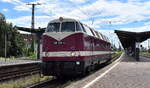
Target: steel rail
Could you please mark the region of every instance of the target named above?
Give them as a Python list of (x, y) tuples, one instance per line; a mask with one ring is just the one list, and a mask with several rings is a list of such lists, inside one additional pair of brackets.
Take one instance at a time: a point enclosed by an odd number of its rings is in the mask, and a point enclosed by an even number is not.
[(0, 69), (0, 82), (8, 80), (12, 79), (10, 80), (18, 78), (25, 76), (32, 75), (32, 74), (36, 74), (40, 73), (40, 64), (38, 63), (27, 63), (23, 64), (11, 65), (4, 66), (1, 66)]

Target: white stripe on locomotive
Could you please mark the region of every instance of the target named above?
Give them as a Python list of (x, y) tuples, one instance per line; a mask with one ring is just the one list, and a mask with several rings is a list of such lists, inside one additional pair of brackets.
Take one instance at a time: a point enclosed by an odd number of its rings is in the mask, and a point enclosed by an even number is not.
[(81, 56), (88, 56), (99, 55), (110, 54), (113, 52), (107, 51), (62, 51), (58, 52), (43, 52), (43, 57), (69, 57), (76, 56), (74, 57)]

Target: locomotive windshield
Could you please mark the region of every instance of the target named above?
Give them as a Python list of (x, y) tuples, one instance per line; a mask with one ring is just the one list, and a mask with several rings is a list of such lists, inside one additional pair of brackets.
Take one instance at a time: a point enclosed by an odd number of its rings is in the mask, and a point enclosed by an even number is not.
[[(62, 24), (60, 23), (50, 23), (47, 28), (47, 32), (61, 32), (59, 31), (64, 32), (74, 32), (75, 30), (75, 22), (63, 22)], [(60, 26), (61, 24), (61, 30), (59, 30)]]
[(50, 23), (47, 28), (47, 32), (59, 32), (60, 24), (61, 23)]
[(63, 22), (62, 25), (61, 32), (74, 32), (75, 30), (75, 23), (73, 22)]

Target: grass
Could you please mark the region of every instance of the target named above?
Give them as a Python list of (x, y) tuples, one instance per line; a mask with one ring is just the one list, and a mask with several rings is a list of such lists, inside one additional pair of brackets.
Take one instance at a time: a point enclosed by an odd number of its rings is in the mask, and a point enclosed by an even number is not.
[(146, 52), (140, 52), (140, 56), (142, 56), (150, 58), (150, 53)]
[(31, 52), (29, 56), (16, 57), (14, 56), (9, 57), (5, 58), (6, 57), (0, 57), (0, 60), (17, 60), (28, 59), (32, 59), (36, 60), (36, 54)]
[(26, 60), (30, 59), (31, 61), (31, 59), (36, 60), (36, 58), (31, 56), (27, 57), (19, 57), (17, 58), (13, 56), (12, 57), (4, 58), (5, 57), (0, 57), (0, 60), (22, 60), (26, 59)]
[(115, 51), (112, 55), (112, 57), (116, 56), (120, 56), (123, 52), (124, 51)]
[(116, 51), (115, 53), (119, 55), (120, 55), (124, 52), (122, 51)]
[(33, 76), (22, 78), (14, 81), (14, 80), (2, 83), (0, 83), (0, 88), (20, 88), (25, 86), (28, 85), (39, 82), (50, 79), (51, 78), (53, 77), (51, 76), (46, 76), (42, 78), (38, 75), (33, 75)]
[(15, 57), (3, 58), (5, 57), (0, 57), (0, 60), (12, 60), (17, 59)]

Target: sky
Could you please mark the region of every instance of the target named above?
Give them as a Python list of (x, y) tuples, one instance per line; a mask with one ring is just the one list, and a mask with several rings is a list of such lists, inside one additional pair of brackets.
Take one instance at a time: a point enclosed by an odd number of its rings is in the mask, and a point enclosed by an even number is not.
[[(42, 5), (37, 5), (35, 9), (35, 26), (36, 28), (41, 27), (46, 27), (48, 22), (54, 19), (61, 17), (73, 18), (79, 20), (83, 23), (101, 32), (107, 36), (108, 36), (111, 42), (116, 44), (118, 47), (119, 41), (117, 37), (114, 32), (114, 30), (120, 30), (131, 31), (135, 32), (150, 31), (150, 0), (0, 0), (0, 12), (4, 14), (7, 20), (7, 22), (12, 23), (17, 26), (26, 27), (31, 27), (31, 6), (26, 4), (29, 3), (39, 3)], [(146, 41), (141, 44), (145, 47), (147, 47), (147, 45), (148, 41)]]

